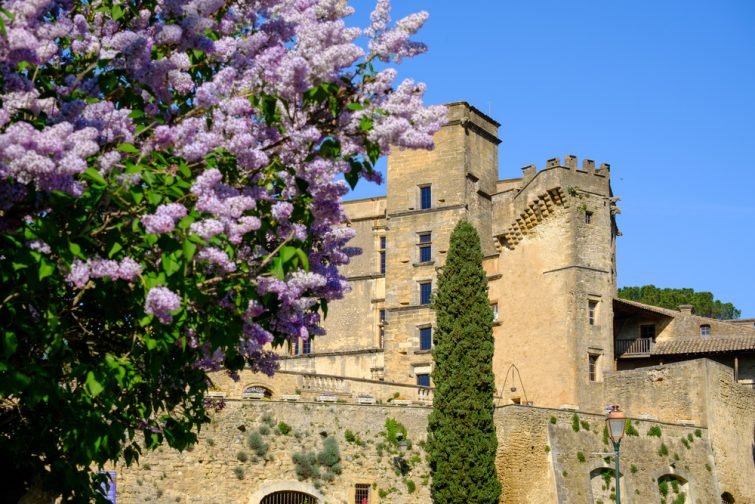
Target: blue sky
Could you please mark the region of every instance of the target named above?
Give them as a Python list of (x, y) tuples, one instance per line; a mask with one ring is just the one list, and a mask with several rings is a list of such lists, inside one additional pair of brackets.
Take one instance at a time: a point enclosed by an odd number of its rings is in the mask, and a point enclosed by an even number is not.
[[(417, 39), (429, 44), (430, 52), (398, 66), (400, 78), (410, 77), (428, 84), (427, 103), (467, 101), (500, 122), (499, 178), (519, 177), (523, 166), (534, 163), (543, 168), (546, 159), (570, 154), (611, 164), (613, 192), (621, 198), (618, 223), (623, 235), (617, 243), (619, 286), (653, 284), (660, 287), (686, 287), (713, 292), (719, 300), (733, 302), (747, 319), (755, 316), (755, 89), (755, 1), (625, 1), (393, 0), (393, 19), (424, 9), (431, 17)], [(351, 22), (365, 26), (374, 1), (358, 0), (350, 2), (358, 10)], [(384, 194), (386, 187), (363, 183), (347, 199)]]

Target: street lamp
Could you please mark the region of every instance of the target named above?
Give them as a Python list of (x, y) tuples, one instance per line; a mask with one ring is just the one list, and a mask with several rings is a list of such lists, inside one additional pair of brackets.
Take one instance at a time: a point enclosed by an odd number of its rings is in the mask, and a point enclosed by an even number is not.
[(617, 405), (613, 405), (606, 418), (606, 422), (609, 434), (614, 446), (615, 458), (616, 499), (616, 503), (620, 504), (620, 475), (619, 454), (620, 444), (624, 434), (625, 430), (626, 417)]

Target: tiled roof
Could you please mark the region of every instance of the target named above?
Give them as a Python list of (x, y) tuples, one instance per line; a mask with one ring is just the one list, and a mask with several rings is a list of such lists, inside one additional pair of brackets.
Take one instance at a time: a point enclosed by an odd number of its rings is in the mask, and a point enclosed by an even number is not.
[(755, 336), (747, 336), (745, 337), (724, 337), (708, 338), (680, 339), (656, 342), (650, 355), (695, 354), (742, 351), (755, 351)]

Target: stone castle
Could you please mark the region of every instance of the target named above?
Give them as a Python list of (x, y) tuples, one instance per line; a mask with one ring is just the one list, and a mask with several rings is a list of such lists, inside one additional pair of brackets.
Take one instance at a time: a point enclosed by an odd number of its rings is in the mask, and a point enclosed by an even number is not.
[[(520, 178), (498, 180), (498, 123), (463, 101), (448, 105), (448, 123), (436, 134), (434, 151), (395, 151), (388, 158), (387, 196), (347, 202), (346, 211), (356, 235), (352, 244), (364, 250), (344, 271), (353, 289), (345, 299), (331, 304), (324, 325), (328, 335), (281, 349), (281, 370), (272, 378), (246, 373), (237, 384), (218, 374), (214, 395), (226, 398), (227, 406), (204, 433), (196, 450), (187, 454), (159, 453), (144, 458), (163, 470), (123, 469), (119, 476), (119, 502), (163, 501), (240, 502), (255, 504), (429, 502), (428, 472), (422, 451), (426, 419), (432, 400), (432, 294), (439, 268), (443, 266), (451, 231), (461, 218), (474, 223), (481, 237), (494, 324), (499, 476), (503, 484), (503, 503), (612, 503), (611, 454), (602, 431), (606, 405), (618, 403), (631, 419), (622, 446), (621, 502), (755, 503), (755, 321), (722, 321), (696, 316), (688, 305), (672, 311), (616, 298), (617, 200), (610, 186), (610, 166), (576, 158), (550, 159), (539, 172), (534, 165), (523, 168)], [(292, 455), (298, 450), (315, 452), (325, 436), (340, 440), (342, 464), (329, 478), (303, 474)], [(297, 433), (297, 438), (279, 430), (267, 442), (271, 448), (252, 465), (243, 453), (250, 429), (275, 430), (278, 421)], [(414, 444), (397, 452), (388, 442), (386, 418), (399, 421)], [(397, 460), (412, 461), (397, 469)]]

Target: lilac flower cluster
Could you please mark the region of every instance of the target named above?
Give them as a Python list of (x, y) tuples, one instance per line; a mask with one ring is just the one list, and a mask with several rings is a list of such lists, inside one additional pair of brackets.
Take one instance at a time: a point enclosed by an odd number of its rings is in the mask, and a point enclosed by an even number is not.
[[(147, 160), (152, 153), (180, 156), (191, 168), (191, 195), (147, 209), (146, 203), (133, 209), (146, 232), (184, 240), (200, 238), (206, 242), (200, 245), (189, 274), (232, 278), (247, 270), (257, 287), (246, 311), (239, 313), (239, 303), (229, 300), (231, 290), (214, 292), (217, 304), (245, 321), (238, 348), (251, 364), (266, 372), (275, 369), (274, 358), (262, 348), (276, 337), (305, 338), (322, 333), (317, 307), (320, 300), (338, 300), (350, 288), (338, 270), (360, 251), (346, 244), (352, 237), (340, 201), (348, 189), (341, 177), (351, 169), (346, 157), (366, 157), (369, 143), (378, 145), (384, 154), (391, 148), (432, 148), (432, 136), (445, 121), (445, 108), (423, 106), (424, 85), (406, 80), (393, 89), (396, 72), (389, 68), (359, 82), (355, 69), (359, 62), (399, 60), (425, 52), (426, 46), (411, 39), (428, 17), (424, 12), (408, 16), (391, 26), (389, 0), (379, 0), (366, 30), (348, 27), (343, 20), (353, 11), (343, 0), (158, 0), (153, 10), (145, 9), (116, 20), (100, 12), (97, 2), (69, 2), (53, 0), (6, 0), (2, 6), (13, 15), (4, 17), (7, 34), (0, 37), (0, 208), (0, 230), (31, 188), (43, 191), (61, 190), (78, 197), (87, 186), (82, 175), (89, 167), (128, 186), (141, 184), (140, 174), (123, 171), (128, 162)], [(160, 269), (158, 246), (140, 264), (128, 257), (118, 261), (94, 257), (64, 266), (68, 282), (79, 290), (98, 277), (133, 282), (144, 270)], [(307, 244), (309, 271), (291, 271), (281, 280), (266, 276), (271, 253), (286, 244)], [(25, 65), (53, 68), (69, 61), (74, 53), (93, 66), (66, 76), (51, 88), (39, 89)], [(170, 288), (162, 286), (148, 290), (143, 310), (167, 325), (183, 302)], [(335, 114), (303, 99), (305, 92), (326, 82), (340, 88), (338, 96), (359, 107), (344, 107)], [(119, 75), (144, 104), (141, 111), (122, 106), (118, 92), (103, 93), (101, 79), (108, 74)], [(232, 155), (239, 176), (232, 181), (207, 159), (218, 151)], [(203, 369), (214, 369), (225, 357), (214, 348), (206, 347), (200, 364)], [(210, 75), (195, 72), (191, 57), (201, 52), (215, 69)], [(326, 139), (338, 141), (342, 155), (334, 159), (317, 151)], [(255, 300), (267, 294), (275, 295), (274, 312)], [(274, 97), (273, 110), (249, 98)], [(195, 220), (187, 230), (176, 225), (189, 214)], [(362, 173), (362, 177), (379, 182), (379, 173)], [(137, 130), (134, 120), (140, 116), (148, 127)], [(368, 40), (366, 49), (357, 44), (363, 34)], [(366, 119), (373, 127), (366, 135), (362, 127)], [(131, 143), (136, 149), (118, 148)]]
[(66, 279), (77, 288), (84, 288), (91, 278), (109, 278), (112, 280), (124, 280), (130, 282), (134, 282), (142, 272), (142, 266), (132, 258), (127, 257), (119, 261), (111, 260), (107, 260), (99, 258), (89, 258), (85, 263), (78, 259), (74, 259)]

